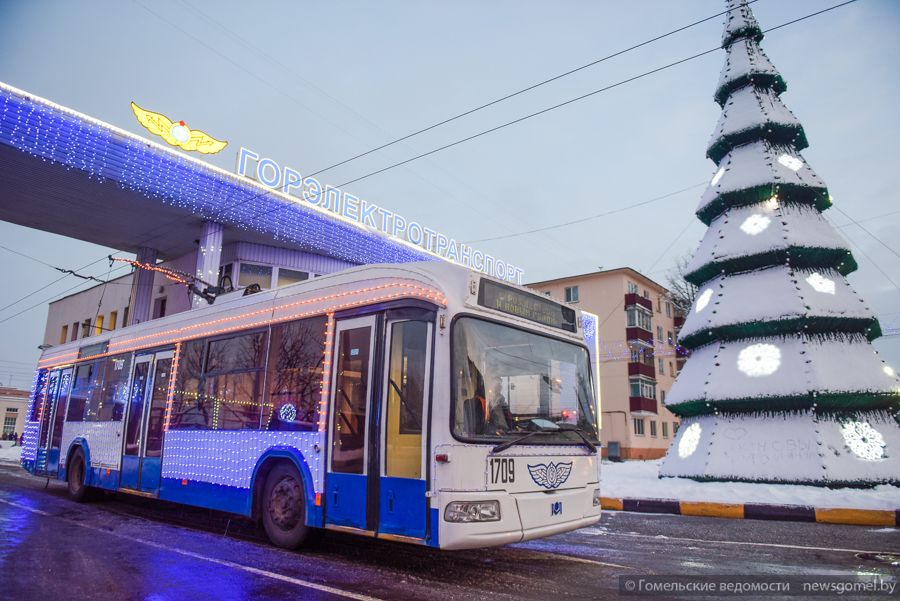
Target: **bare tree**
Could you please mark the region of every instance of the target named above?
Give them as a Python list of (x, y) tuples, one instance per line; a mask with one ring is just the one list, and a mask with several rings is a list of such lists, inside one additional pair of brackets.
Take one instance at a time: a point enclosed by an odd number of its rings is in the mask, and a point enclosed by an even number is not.
[(689, 252), (676, 259), (675, 264), (666, 274), (666, 280), (672, 296), (672, 300), (678, 312), (685, 316), (688, 313), (695, 299), (698, 290), (696, 286), (685, 279), (685, 275), (687, 267), (693, 255)]

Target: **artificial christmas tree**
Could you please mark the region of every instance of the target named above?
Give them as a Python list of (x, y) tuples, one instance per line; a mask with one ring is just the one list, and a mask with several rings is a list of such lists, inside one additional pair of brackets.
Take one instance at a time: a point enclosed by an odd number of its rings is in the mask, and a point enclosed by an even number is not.
[(707, 480), (731, 480), (861, 486), (900, 482), (900, 378), (878, 356), (869, 342), (881, 334), (877, 319), (843, 277), (857, 267), (845, 241), (820, 213), (832, 204), (825, 185), (798, 152), (808, 145), (802, 126), (780, 99), (786, 83), (758, 45), (763, 35), (749, 7), (740, 0), (730, 0), (722, 44), (728, 55), (714, 97), (723, 110), (706, 152), (718, 167), (696, 213), (709, 228), (686, 271), (686, 279), (698, 286), (697, 296), (680, 333), (681, 344), (693, 351), (664, 404), (683, 421), (661, 466), (660, 475)]

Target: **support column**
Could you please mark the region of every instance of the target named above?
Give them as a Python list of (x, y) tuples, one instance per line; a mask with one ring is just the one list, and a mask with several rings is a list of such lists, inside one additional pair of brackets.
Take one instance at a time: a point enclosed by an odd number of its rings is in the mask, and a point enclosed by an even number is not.
[[(155, 272), (143, 269), (136, 269), (134, 273), (131, 292), (131, 304), (127, 326), (144, 322), (150, 319)], [(157, 249), (140, 247), (136, 256), (136, 261), (148, 264), (155, 265), (158, 255)]]
[[(209, 221), (205, 221), (202, 226), (197, 256), (195, 273), (196, 277), (214, 286), (218, 284), (218, 273), (220, 265), (223, 237), (223, 228), (222, 224)], [(206, 305), (206, 301), (198, 296), (194, 296), (193, 303), (194, 308)], [(202, 283), (197, 286), (203, 288)]]

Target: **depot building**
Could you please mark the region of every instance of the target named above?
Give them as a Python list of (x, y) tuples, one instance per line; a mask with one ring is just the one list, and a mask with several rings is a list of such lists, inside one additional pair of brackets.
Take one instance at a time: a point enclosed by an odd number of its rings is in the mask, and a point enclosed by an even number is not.
[(239, 148), (236, 173), (231, 173), (161, 143), (154, 142), (0, 82), (0, 220), (118, 249), (117, 260), (128, 258), (133, 263), (113, 262), (109, 280), (51, 303), (43, 343), (58, 344), (205, 305), (209, 300), (190, 292), (183, 276), (199, 291), (209, 288), (273, 288), (363, 264), (448, 260), (511, 282), (522, 283), (523, 271), (509, 263), (455, 241), (430, 224), (420, 223), (327, 184), (251, 149)]

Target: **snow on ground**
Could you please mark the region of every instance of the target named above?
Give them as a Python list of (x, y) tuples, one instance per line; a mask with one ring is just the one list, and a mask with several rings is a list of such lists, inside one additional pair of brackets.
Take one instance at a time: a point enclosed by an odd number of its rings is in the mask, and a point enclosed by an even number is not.
[(900, 488), (882, 484), (872, 489), (828, 489), (816, 486), (763, 484), (739, 482), (701, 482), (680, 478), (658, 478), (660, 460), (650, 461), (629, 461), (618, 463), (603, 461), (601, 468), (601, 493), (603, 497), (649, 499), (668, 499), (684, 501), (700, 501), (726, 503), (756, 503), (811, 506), (818, 507), (895, 510), (900, 509)]
[(10, 462), (19, 463), (22, 446), (12, 446), (12, 441), (0, 441), (0, 462)]

